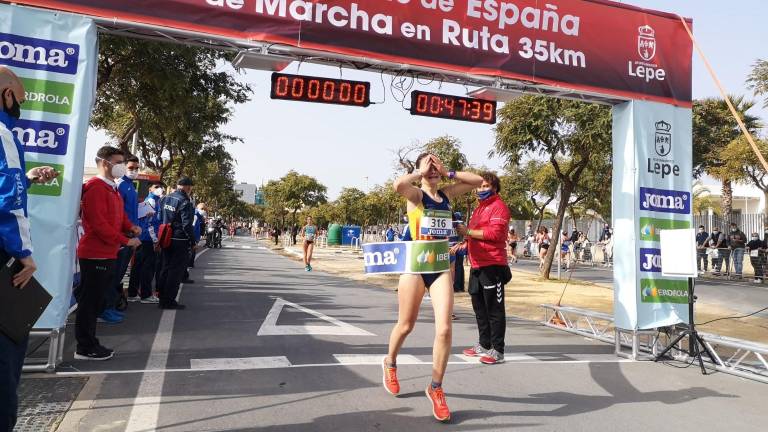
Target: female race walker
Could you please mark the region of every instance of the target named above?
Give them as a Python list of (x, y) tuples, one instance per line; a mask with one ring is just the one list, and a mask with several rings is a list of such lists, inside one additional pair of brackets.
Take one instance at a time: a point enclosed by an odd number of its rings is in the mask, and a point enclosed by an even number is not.
[[(450, 421), (450, 412), (447, 406), (442, 384), (451, 347), (452, 330), (453, 292), (450, 272), (432, 274), (404, 274), (400, 276), (398, 291), (398, 321), (391, 333), (388, 352), (382, 363), (384, 388), (391, 394), (396, 396), (401, 392), (397, 376), (397, 356), (407, 336), (412, 330), (416, 321), (421, 303), (426, 291), (429, 290), (435, 318), (435, 337), (433, 349), (433, 367), (431, 384), (427, 386), (425, 392), (432, 405), (433, 416), (440, 421)], [(425, 210), (443, 210), (450, 211), (450, 199), (470, 192), (481, 185), (483, 181), (482, 177), (472, 173), (447, 171), (439, 159), (434, 154), (423, 153), (416, 160), (416, 171), (401, 177), (393, 183), (395, 190), (407, 200), (408, 230), (412, 240), (433, 240), (437, 238), (420, 235), (420, 225)], [(444, 177), (457, 181), (440, 189), (438, 186)], [(411, 185), (421, 180), (421, 188)]]
[(306, 219), (306, 225), (302, 228), (303, 248), (303, 254), (305, 266), (305, 271), (312, 271), (311, 262), (314, 247), (314, 243), (317, 232), (317, 228), (312, 222), (312, 217), (308, 216)]

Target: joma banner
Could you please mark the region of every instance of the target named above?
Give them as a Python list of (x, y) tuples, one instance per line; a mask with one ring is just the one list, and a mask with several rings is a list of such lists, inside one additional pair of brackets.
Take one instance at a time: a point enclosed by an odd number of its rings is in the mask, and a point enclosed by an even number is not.
[(365, 273), (392, 273), (411, 274), (440, 273), (450, 270), (450, 254), (447, 240), (437, 240), (435, 241), (418, 241), (371, 243), (362, 245)]
[(691, 107), (692, 44), (678, 16), (602, 0), (203, 0), (13, 0), (17, 3), (90, 15), (112, 20), (121, 20), (246, 40), (273, 42), (304, 48), (465, 73), (502, 77), (603, 95), (654, 101)]

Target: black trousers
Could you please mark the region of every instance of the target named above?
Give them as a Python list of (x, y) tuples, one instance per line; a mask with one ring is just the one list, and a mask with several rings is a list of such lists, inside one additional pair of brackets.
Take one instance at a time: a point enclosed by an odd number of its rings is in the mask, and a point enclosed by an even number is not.
[(156, 258), (157, 254), (154, 250), (154, 243), (151, 241), (143, 241), (141, 246), (137, 248), (133, 266), (130, 275), (128, 291), (130, 297), (134, 297), (138, 295), (143, 299), (150, 297), (152, 294), (152, 281), (155, 275)]
[(463, 292), (465, 289), (465, 282), (464, 265), (463, 263), (464, 259), (464, 255), (456, 255), (455, 266), (454, 278), (453, 287), (454, 292)]
[(28, 338), (17, 344), (0, 332), (0, 432), (12, 432), (17, 421), (18, 399), (18, 388), (28, 343)]
[(81, 277), (81, 285), (75, 324), (75, 334), (77, 342), (77, 349), (81, 351), (87, 351), (99, 345), (99, 341), (96, 337), (96, 331), (97, 317), (100, 311), (106, 286), (113, 287), (110, 283), (114, 277), (116, 259), (102, 260), (80, 259)]
[(505, 343), (506, 321), (504, 290), (505, 285), (511, 275), (507, 266), (489, 266), (470, 270), (469, 289), (477, 322), (479, 335), (479, 344), (486, 349), (492, 348), (499, 352), (504, 353)]
[(170, 246), (163, 251), (162, 256), (163, 267), (161, 271), (158, 289), (160, 296), (160, 306), (166, 306), (174, 303), (179, 290), (179, 286), (183, 278), (189, 262), (190, 244), (189, 240), (179, 240), (173, 239)]
[(101, 310), (98, 312), (100, 313), (107, 309), (112, 309), (116, 307), (123, 293), (122, 281), (133, 256), (134, 250), (132, 247), (123, 246), (118, 252), (118, 254), (114, 264), (114, 270), (112, 273), (112, 279), (109, 285), (105, 285), (106, 290), (103, 297)]

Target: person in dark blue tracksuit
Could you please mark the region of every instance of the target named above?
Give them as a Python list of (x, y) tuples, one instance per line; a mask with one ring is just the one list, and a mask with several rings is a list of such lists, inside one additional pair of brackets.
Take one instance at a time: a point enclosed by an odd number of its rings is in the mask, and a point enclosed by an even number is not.
[(159, 308), (164, 309), (185, 309), (184, 305), (177, 303), (176, 297), (188, 263), (190, 253), (196, 249), (193, 224), (194, 216), (194, 208), (190, 199), (190, 195), (193, 184), (192, 180), (187, 177), (181, 177), (177, 183), (177, 189), (162, 199), (160, 203), (159, 220), (161, 224), (170, 224), (172, 231), (172, 238), (170, 246), (162, 251), (162, 268), (158, 285), (158, 289), (160, 293), (160, 299)]
[(142, 231), (140, 238), (142, 244), (137, 250), (134, 264), (130, 276), (128, 301), (149, 304), (158, 304), (160, 299), (152, 294), (152, 281), (156, 274), (157, 258), (159, 248), (157, 234), (159, 228), (158, 215), (158, 205), (164, 191), (163, 183), (153, 183), (149, 188), (149, 193), (143, 203), (152, 211), (139, 220)]
[[(32, 257), (32, 248), (27, 207), (27, 188), (33, 183), (47, 183), (59, 175), (53, 168), (47, 166), (37, 167), (26, 172), (24, 149), (12, 130), (21, 114), (20, 106), (25, 100), (25, 91), (22, 83), (10, 69), (0, 65), (0, 139), (2, 146), (0, 146), (0, 265), (4, 265), (12, 258), (18, 259), (23, 269), (13, 277), (13, 285), (21, 287), (25, 286), (36, 270), (36, 265)], [(0, 331), (0, 432), (12, 432), (17, 420), (18, 397), (17, 391), (27, 347), (27, 338), (18, 343), (8, 337)]]

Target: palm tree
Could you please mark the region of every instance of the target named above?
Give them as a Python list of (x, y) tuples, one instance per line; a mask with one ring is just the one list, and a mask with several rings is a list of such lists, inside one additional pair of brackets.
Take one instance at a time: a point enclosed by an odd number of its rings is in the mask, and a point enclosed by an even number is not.
[(711, 209), (718, 215), (719, 211), (715, 206), (715, 204), (711, 196), (711, 192), (709, 188), (703, 185), (700, 179), (693, 183), (692, 191), (693, 203), (693, 213), (701, 216)]
[[(719, 156), (719, 152), (742, 134), (737, 122), (733, 117), (725, 100), (717, 97), (694, 101), (694, 124), (693, 130), (694, 140), (694, 159), (695, 171), (697, 175), (705, 171), (722, 182), (721, 203), (721, 209), (725, 225), (730, 224), (732, 219), (733, 191), (732, 181), (739, 175), (727, 168)], [(732, 103), (748, 130), (752, 133), (761, 127), (759, 118), (746, 113), (756, 105), (754, 101), (748, 100), (743, 96), (730, 96)]]

